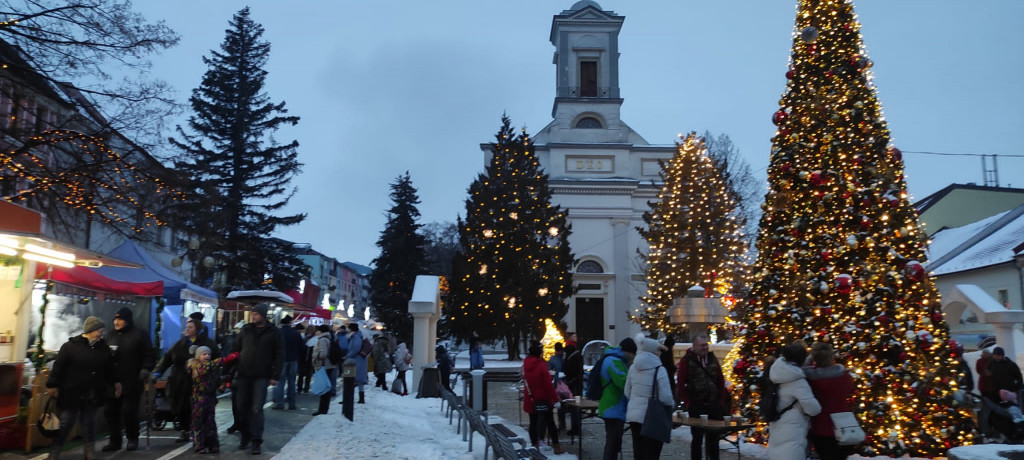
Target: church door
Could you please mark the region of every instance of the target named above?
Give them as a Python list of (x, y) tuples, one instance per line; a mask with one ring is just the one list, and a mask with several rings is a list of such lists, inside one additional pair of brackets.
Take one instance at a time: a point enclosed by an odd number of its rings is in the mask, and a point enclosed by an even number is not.
[(576, 297), (575, 311), (578, 340), (579, 347), (581, 347), (591, 340), (605, 340), (604, 298)]

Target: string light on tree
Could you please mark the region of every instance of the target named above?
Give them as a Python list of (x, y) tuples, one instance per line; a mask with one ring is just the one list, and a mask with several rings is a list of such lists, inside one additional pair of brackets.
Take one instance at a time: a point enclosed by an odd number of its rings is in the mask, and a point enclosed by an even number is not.
[[(872, 63), (865, 50), (851, 0), (801, 0), (798, 7), (786, 91), (770, 118), (778, 127), (772, 142), (769, 187), (757, 241), (758, 257), (753, 270), (754, 286), (745, 308), (736, 349), (729, 357), (732, 392), (744, 417), (758, 418), (758, 379), (767, 369), (766, 358), (795, 339), (832, 343), (840, 362), (853, 373), (856, 386), (851, 405), (868, 437), (860, 449), (866, 456), (941, 456), (951, 447), (972, 443), (970, 412), (956, 405), (953, 397), (959, 375), (934, 282), (921, 267), (927, 238), (907, 197), (901, 152), (890, 145), (890, 134), (871, 78)], [(750, 439), (761, 443), (767, 440), (763, 421)]]

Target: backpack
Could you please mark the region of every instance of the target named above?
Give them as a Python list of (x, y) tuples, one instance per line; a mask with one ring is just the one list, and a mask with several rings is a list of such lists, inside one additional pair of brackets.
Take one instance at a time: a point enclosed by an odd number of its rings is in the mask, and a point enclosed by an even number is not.
[(759, 404), (759, 414), (762, 420), (767, 423), (779, 420), (784, 413), (794, 407), (797, 401), (795, 400), (788, 406), (780, 410), (777, 408), (779, 399), (778, 390), (778, 385), (770, 381), (766, 375), (760, 385), (761, 389)]
[(607, 384), (602, 384), (601, 379), (601, 371), (606, 358), (610, 355), (604, 353), (591, 370), (587, 382), (587, 387), (585, 391), (585, 397), (590, 400), (600, 401), (603, 391)]
[(359, 353), (360, 357), (366, 357), (371, 354), (373, 350), (373, 346), (369, 339), (364, 338), (362, 346)]
[(328, 358), (331, 363), (335, 365), (341, 365), (344, 358), (343, 353), (337, 340), (329, 339), (330, 344), (329, 349), (329, 353)]

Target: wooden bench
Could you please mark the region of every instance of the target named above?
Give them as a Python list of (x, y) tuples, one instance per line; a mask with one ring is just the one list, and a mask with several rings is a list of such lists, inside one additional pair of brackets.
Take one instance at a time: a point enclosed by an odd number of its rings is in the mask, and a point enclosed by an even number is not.
[[(545, 460), (548, 458), (536, 448), (528, 445), (522, 438), (517, 436), (513, 438), (499, 432), (495, 429), (490, 431), (491, 435), (490, 441), (492, 450), (496, 459), (513, 460)], [(508, 430), (508, 428), (497, 424), (492, 426), (500, 426)], [(485, 460), (486, 458), (486, 449), (485, 451)]]

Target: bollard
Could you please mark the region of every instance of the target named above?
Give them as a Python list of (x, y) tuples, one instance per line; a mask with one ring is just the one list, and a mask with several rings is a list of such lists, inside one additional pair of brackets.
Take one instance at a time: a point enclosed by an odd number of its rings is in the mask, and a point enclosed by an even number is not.
[(356, 365), (354, 359), (349, 358), (344, 361), (342, 369), (343, 384), (342, 395), (342, 412), (345, 417), (353, 422), (354, 414), (354, 410)]
[(482, 369), (471, 370), (473, 388), (472, 393), (472, 406), (475, 410), (482, 411), (484, 410), (483, 405), (483, 377), (486, 371)]

